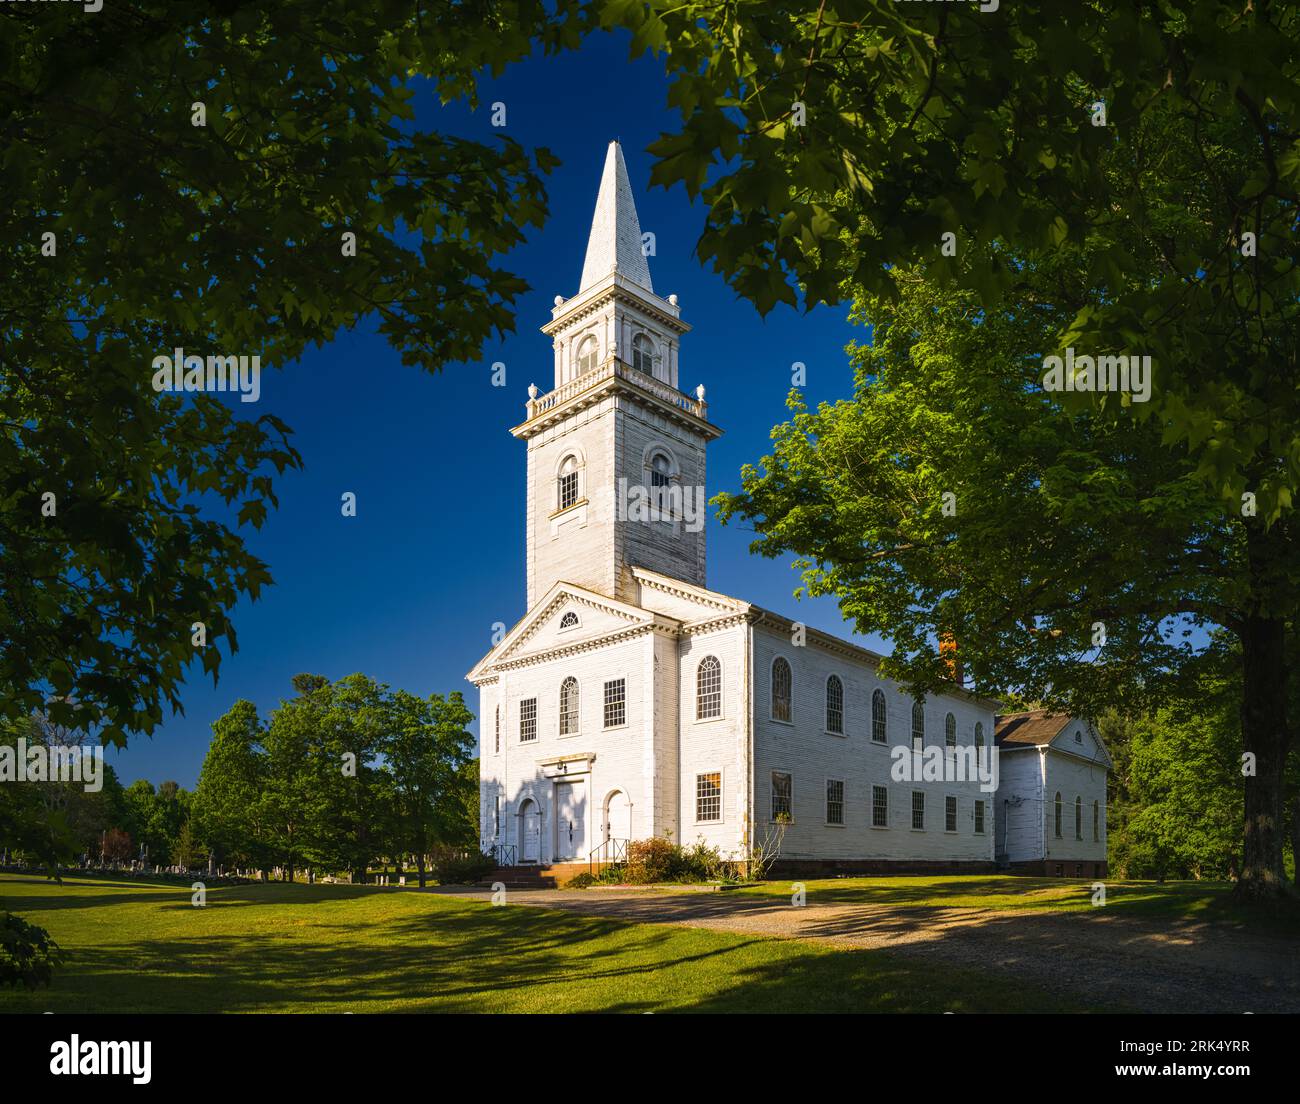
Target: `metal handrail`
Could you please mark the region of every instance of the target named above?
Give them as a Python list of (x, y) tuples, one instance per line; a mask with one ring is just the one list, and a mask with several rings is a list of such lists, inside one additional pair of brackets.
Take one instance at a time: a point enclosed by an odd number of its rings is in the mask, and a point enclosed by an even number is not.
[(600, 869), (602, 865), (619, 866), (624, 865), (627, 861), (630, 840), (610, 837), (589, 852), (589, 872), (594, 876)]
[(491, 855), (496, 860), (498, 867), (512, 866), (516, 865), (516, 849), (515, 845), (505, 844), (494, 844), (491, 849)]

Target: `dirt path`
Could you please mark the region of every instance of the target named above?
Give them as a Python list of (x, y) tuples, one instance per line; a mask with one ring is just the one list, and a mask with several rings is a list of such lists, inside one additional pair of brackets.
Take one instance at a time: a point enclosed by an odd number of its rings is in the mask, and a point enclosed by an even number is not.
[[(1220, 926), (1184, 921), (1157, 922), (1103, 909), (1075, 912), (941, 908), (810, 902), (796, 909), (786, 899), (728, 892), (684, 892), (595, 888), (587, 890), (510, 890), (508, 902), (647, 923), (672, 923), (731, 932), (819, 941), (841, 949), (874, 949), (1019, 977), (1050, 991), (1074, 990), (1084, 1006), (1158, 1012), (1300, 1012), (1300, 941), (1273, 935), (1237, 932)], [(489, 895), (485, 890), (437, 891), (481, 900)]]

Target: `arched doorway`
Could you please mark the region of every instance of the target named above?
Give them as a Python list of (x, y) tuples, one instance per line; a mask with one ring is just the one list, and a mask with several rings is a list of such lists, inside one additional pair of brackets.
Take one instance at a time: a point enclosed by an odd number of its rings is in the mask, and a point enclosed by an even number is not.
[(603, 837), (606, 841), (611, 839), (624, 840), (631, 840), (631, 804), (626, 793), (620, 790), (614, 790), (606, 798), (603, 822)]
[(520, 825), (520, 862), (540, 862), (541, 824), (540, 806), (533, 799), (527, 798), (522, 803), (519, 811)]

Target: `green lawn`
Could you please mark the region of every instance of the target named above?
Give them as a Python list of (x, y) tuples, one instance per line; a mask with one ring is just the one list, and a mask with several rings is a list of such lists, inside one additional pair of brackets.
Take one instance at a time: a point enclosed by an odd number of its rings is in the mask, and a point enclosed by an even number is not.
[(757, 938), (664, 925), (635, 924), (517, 906), (496, 907), (424, 893), (366, 887), (268, 884), (210, 889), (206, 909), (191, 907), (188, 887), (94, 879), (70, 879), (61, 887), (37, 878), (0, 874), (0, 896), (5, 906), (48, 929), (69, 954), (51, 989), (28, 993), (0, 990), (0, 1012), (128, 1011), (133, 1012), (294, 1011), (311, 1012), (834, 1011), (940, 1012), (945, 1011), (1078, 1011), (1077, 1003), (997, 976), (927, 965), (877, 952), (830, 950), (814, 943)]
[[(1103, 881), (1106, 887), (1105, 907), (1125, 915), (1206, 921), (1300, 934), (1300, 908), (1292, 901), (1273, 906), (1249, 906), (1232, 897), (1232, 883), (1185, 881), (1163, 883), (1101, 879), (1076, 880), (998, 875), (908, 876), (803, 879), (808, 903), (853, 903), (936, 908), (1026, 909), (1060, 911), (1089, 911), (1094, 909), (1092, 882)], [(746, 894), (789, 897), (793, 880), (781, 880), (730, 891)]]

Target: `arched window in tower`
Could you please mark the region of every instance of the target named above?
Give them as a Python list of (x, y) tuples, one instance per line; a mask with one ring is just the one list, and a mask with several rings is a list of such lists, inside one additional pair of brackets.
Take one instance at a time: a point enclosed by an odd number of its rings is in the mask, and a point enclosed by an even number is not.
[(771, 670), (771, 718), (778, 721), (790, 722), (792, 717), (792, 673), (790, 665), (784, 657), (777, 657), (773, 662)]
[(577, 678), (570, 676), (562, 681), (560, 692), (559, 731), (560, 736), (575, 734), (578, 732), (579, 716), (579, 690)]
[(658, 488), (668, 487), (671, 481), (672, 471), (672, 463), (669, 457), (662, 452), (656, 452), (652, 458), (650, 466), (651, 488)]
[(588, 335), (581, 340), (578, 346), (577, 357), (577, 374), (582, 375), (595, 369), (597, 362), (598, 345), (595, 335)]
[(562, 461), (559, 470), (557, 484), (557, 510), (564, 510), (576, 504), (579, 498), (579, 462), (577, 456), (571, 454)]
[(950, 711), (945, 718), (945, 746), (955, 748), (957, 743), (956, 721), (953, 714)]
[(872, 695), (872, 741), (882, 743), (887, 742), (887, 710), (885, 696), (882, 690), (876, 689)]
[(914, 749), (923, 747), (925, 734), (924, 703), (922, 699), (918, 699), (913, 702), (911, 716), (911, 736)]
[(702, 659), (697, 670), (697, 720), (711, 719), (721, 717), (722, 680), (721, 663), (715, 656), (709, 655)]
[(632, 340), (632, 368), (650, 375), (655, 375), (655, 346), (651, 339), (644, 333), (638, 333)]
[(844, 706), (843, 683), (837, 675), (830, 675), (826, 684), (826, 728), (828, 732), (842, 735), (844, 731)]

